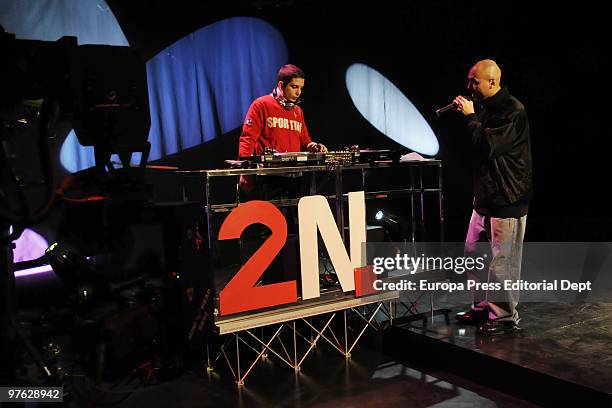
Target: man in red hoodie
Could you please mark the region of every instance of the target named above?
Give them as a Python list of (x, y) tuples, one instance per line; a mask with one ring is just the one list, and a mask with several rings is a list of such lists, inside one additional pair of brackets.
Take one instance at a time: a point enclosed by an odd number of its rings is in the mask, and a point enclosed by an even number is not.
[[(239, 157), (264, 154), (264, 148), (270, 148), (279, 153), (304, 151), (317, 152), (326, 152), (327, 148), (323, 145), (312, 141), (305, 122), (303, 112), (298, 105), (305, 81), (305, 73), (295, 65), (287, 64), (280, 68), (277, 77), (277, 86), (271, 93), (257, 98), (251, 105), (248, 111), (243, 124), (243, 129), (239, 142)], [(252, 179), (241, 176), (240, 183), (242, 189), (248, 191), (252, 189)]]
[[(307, 128), (302, 110), (298, 105), (305, 81), (305, 73), (295, 65), (287, 64), (279, 69), (276, 86), (272, 93), (257, 98), (251, 105), (244, 120), (242, 133), (239, 142), (239, 157), (243, 157), (263, 154), (266, 148), (270, 148), (279, 153), (307, 151), (312, 152), (326, 152), (327, 148), (323, 145), (312, 141)], [(305, 183), (300, 178), (268, 175), (256, 178), (252, 176), (240, 176), (241, 201), (255, 199), (272, 200), (282, 198), (295, 198), (305, 194)], [(295, 273), (297, 266), (293, 264), (295, 256), (283, 249), (283, 255), (277, 257), (262, 276), (262, 282), (266, 284), (284, 281), (296, 278)], [(268, 232), (261, 229), (252, 229), (245, 237), (245, 247), (259, 247), (263, 238)], [(282, 208), (288, 223), (289, 234), (296, 232), (297, 216), (294, 209)], [(250, 256), (248, 248), (242, 256)], [(293, 240), (293, 245), (297, 248), (297, 241)], [(293, 266), (284, 266), (288, 263)]]

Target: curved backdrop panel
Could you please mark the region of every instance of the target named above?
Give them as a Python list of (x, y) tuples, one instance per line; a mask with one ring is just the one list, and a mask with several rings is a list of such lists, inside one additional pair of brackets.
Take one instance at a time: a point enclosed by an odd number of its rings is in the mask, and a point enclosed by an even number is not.
[(350, 66), (347, 70), (345, 80), (348, 91), (355, 106), (368, 122), (381, 132), (398, 143), (414, 151), (431, 156), (437, 155), (439, 148), (439, 144), (437, 138), (428, 123), (411, 101), (390, 81), (376, 70), (364, 64), (357, 63)]
[[(263, 20), (247, 17), (237, 17), (220, 21), (191, 33), (165, 49), (146, 63), (148, 95), (151, 123), (148, 140), (151, 144), (150, 160), (155, 160), (213, 139), (240, 126), (252, 101), (256, 98), (271, 91), (274, 86), (278, 68), (287, 62), (287, 50), (284, 39), (278, 30)], [(73, 132), (66, 138), (61, 150), (61, 162), (68, 171), (74, 172), (94, 165), (93, 147), (82, 147)], [(134, 155), (131, 162), (136, 162), (140, 159)]]
[(240, 126), (251, 102), (257, 97), (270, 92), (274, 86), (278, 68), (287, 61), (287, 51), (284, 39), (278, 30), (263, 20), (247, 17), (237, 17), (220, 21), (198, 30), (178, 41), (147, 62), (147, 75), (151, 121), (149, 140), (152, 144), (150, 160), (154, 160), (213, 139)]
[(104, 0), (0, 0), (0, 23), (8, 33), (14, 33), (17, 39), (55, 41), (64, 36), (76, 36), (78, 44), (91, 44), (129, 46), (129, 44), (112, 11)]
[(81, 146), (73, 129), (71, 130), (62, 145), (60, 152), (60, 162), (65, 169), (70, 172), (75, 172), (95, 165), (94, 146)]
[[(64, 140), (60, 150), (60, 161), (62, 165), (67, 171), (72, 173), (91, 167), (95, 166), (95, 154), (93, 146), (81, 146), (75, 132), (72, 128)], [(141, 153), (139, 152), (133, 152), (131, 159), (131, 163), (136, 164), (140, 163)], [(110, 159), (115, 166), (121, 167), (120, 160), (117, 154), (113, 154)]]

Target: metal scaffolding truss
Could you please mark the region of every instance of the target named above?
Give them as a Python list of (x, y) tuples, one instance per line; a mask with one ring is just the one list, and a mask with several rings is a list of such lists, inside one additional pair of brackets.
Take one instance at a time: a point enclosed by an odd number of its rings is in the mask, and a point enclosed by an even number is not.
[[(237, 384), (241, 386), (257, 364), (268, 358), (271, 354), (298, 373), (307, 358), (322, 340), (346, 358), (350, 358), (351, 353), (368, 328), (378, 331), (383, 329), (376, 317), (380, 312), (391, 321), (393, 310), (393, 301), (398, 298), (398, 292), (388, 292), (361, 298), (356, 298), (336, 301), (322, 309), (313, 305), (299, 310), (299, 316), (289, 318), (297, 312), (287, 314), (286, 321), (264, 325), (257, 325), (256, 316), (252, 327), (228, 333), (216, 357), (209, 364), (210, 371), (221, 358), (225, 361)], [(250, 351), (247, 356), (245, 351)]]

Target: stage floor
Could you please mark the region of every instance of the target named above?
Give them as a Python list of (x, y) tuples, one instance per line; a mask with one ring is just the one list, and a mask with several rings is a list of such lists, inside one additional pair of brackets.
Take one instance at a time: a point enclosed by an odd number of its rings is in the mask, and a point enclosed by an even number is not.
[(424, 326), (423, 321), (394, 320), (394, 325), (384, 334), (386, 352), (402, 360), (450, 371), (499, 390), (545, 406), (578, 403), (582, 406), (612, 406), (612, 303), (527, 303), (519, 305), (521, 329), (518, 333), (496, 336), (486, 336), (478, 335), (474, 326), (455, 324), (454, 314), (464, 308), (444, 305), (450, 311), (448, 324), (443, 315), (436, 315), (433, 320), (429, 318)]
[(275, 407), (306, 407), (321, 408), (344, 407), (365, 407), (388, 408), (406, 407), (423, 408), (429, 407), (512, 408), (537, 408), (538, 406), (446, 372), (427, 371), (412, 365), (397, 362), (382, 351), (381, 337), (372, 331), (363, 339), (363, 343), (354, 350), (350, 359), (346, 360), (330, 347), (322, 344), (306, 362), (299, 373), (295, 373), (277, 359), (271, 357), (262, 366), (257, 366), (243, 387), (238, 388), (234, 382), (231, 373), (222, 366), (218, 371), (208, 374), (193, 370), (174, 380), (157, 385), (139, 388), (118, 407), (153, 407), (162, 406), (185, 407)]

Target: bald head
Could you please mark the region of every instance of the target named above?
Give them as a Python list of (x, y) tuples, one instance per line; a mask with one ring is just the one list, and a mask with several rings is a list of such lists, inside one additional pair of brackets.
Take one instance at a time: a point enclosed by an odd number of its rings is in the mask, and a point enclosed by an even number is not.
[(472, 97), (476, 100), (480, 100), (488, 98), (496, 94), (500, 90), (501, 70), (494, 60), (486, 59), (478, 62), (471, 68), (468, 77), (468, 88), (472, 94)]
[(477, 71), (480, 74), (488, 79), (495, 79), (499, 83), (501, 76), (501, 70), (494, 60), (489, 59), (485, 59), (478, 62), (473, 66)]

